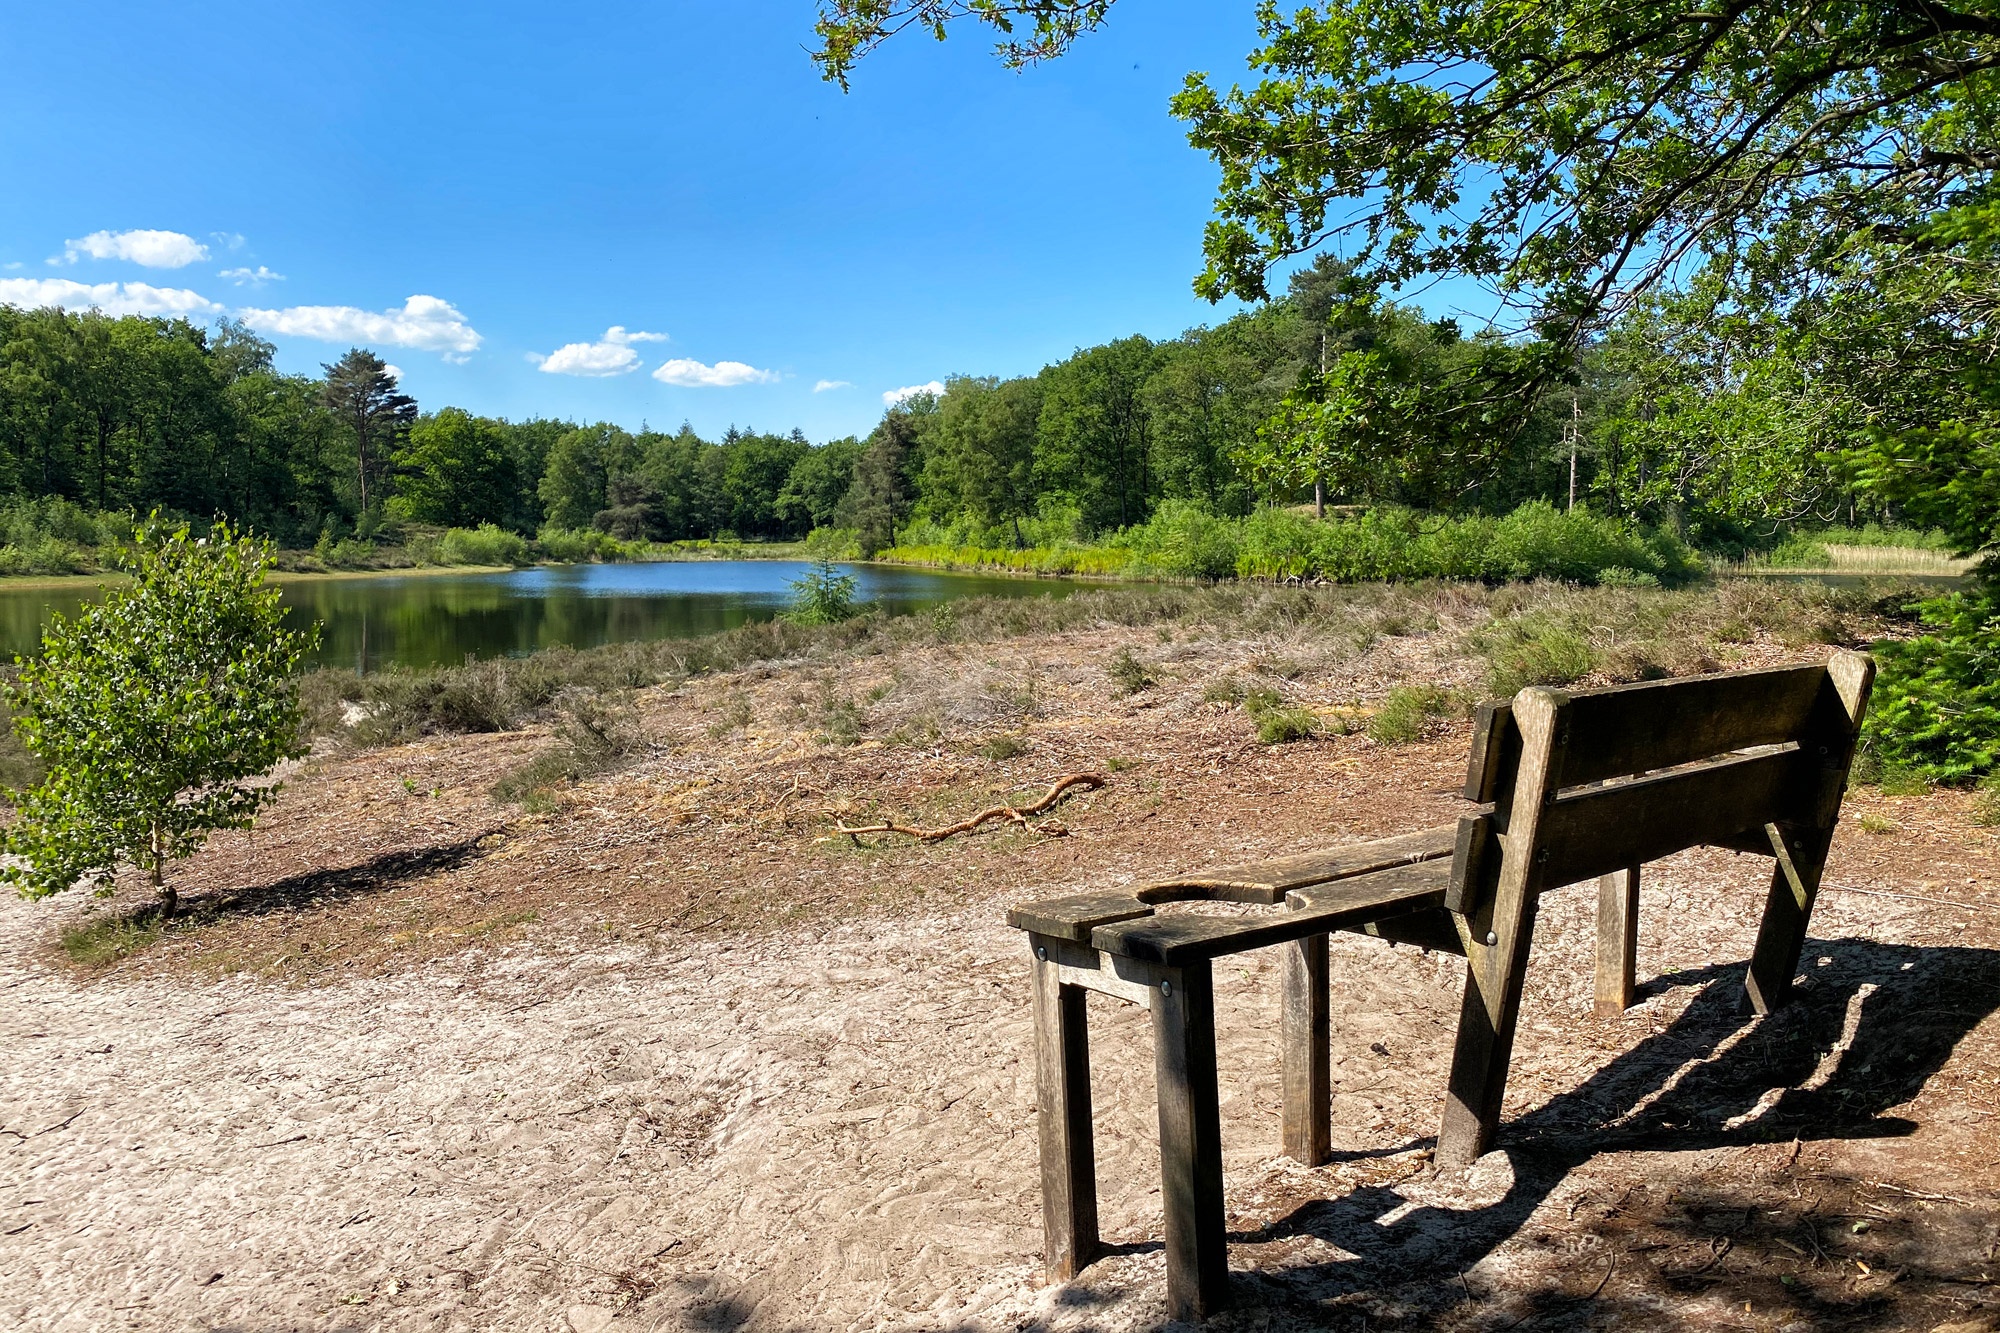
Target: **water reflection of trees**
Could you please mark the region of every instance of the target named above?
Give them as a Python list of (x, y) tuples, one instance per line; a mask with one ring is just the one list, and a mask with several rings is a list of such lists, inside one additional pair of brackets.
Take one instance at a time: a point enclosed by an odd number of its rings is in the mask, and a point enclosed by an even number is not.
[[(787, 582), (804, 568), (769, 562), (731, 569), (719, 562), (695, 566), (595, 567), (465, 576), (422, 576), (294, 581), (283, 584), (288, 623), (302, 628), (317, 620), (325, 626), (315, 663), (368, 671), (392, 664), (421, 666), (532, 652), (559, 644), (585, 649), (607, 643), (698, 636), (772, 617), (788, 604)], [(918, 612), (967, 595), (1024, 596), (1068, 592), (1069, 584), (944, 574), (910, 569), (863, 569), (861, 592), (890, 615)], [(94, 585), (0, 592), (0, 653), (33, 653), (50, 610), (71, 615), (98, 595)]]

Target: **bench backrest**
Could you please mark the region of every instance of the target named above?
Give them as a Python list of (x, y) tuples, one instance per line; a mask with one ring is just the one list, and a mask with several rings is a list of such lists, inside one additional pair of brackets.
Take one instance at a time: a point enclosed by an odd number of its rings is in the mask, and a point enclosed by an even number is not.
[(1585, 880), (1706, 843), (1769, 852), (1766, 825), (1825, 827), (1836, 817), (1873, 675), (1873, 660), (1863, 653), (1839, 652), (1825, 665), (1754, 670), (1573, 692), (1530, 687), (1506, 703), (1485, 706), (1477, 717), (1464, 795), (1493, 808), (1461, 820), (1449, 907), (1469, 915), (1492, 894), (1508, 861), (1517, 891), (1535, 892)]

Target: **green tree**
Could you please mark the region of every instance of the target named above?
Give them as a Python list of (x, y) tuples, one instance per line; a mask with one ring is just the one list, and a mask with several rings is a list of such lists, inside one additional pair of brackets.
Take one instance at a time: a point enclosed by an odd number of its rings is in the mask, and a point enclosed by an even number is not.
[(1150, 470), (1150, 422), (1141, 393), (1157, 362), (1156, 345), (1143, 336), (1134, 336), (1079, 351), (1064, 362), (1046, 368), (1041, 375), (1044, 396), (1040, 418), (1035, 480), (1041, 489), (1079, 507), (1092, 530), (1118, 529), (1147, 519), (1155, 493)]
[(786, 526), (777, 509), (777, 499), (794, 467), (811, 451), (803, 435), (795, 430), (790, 436), (730, 432), (723, 445), (725, 454), (724, 485), (729, 507), (728, 526), (741, 537), (777, 537), (786, 535)]
[(601, 422), (591, 426), (572, 429), (557, 437), (550, 447), (537, 490), (549, 524), (559, 528), (582, 528), (590, 526), (596, 514), (607, 507), (607, 486), (613, 472), (631, 471), (639, 459), (638, 444), (630, 434), (610, 423)]
[(858, 439), (846, 437), (813, 449), (799, 459), (788, 476), (774, 503), (774, 508), (781, 521), (794, 531), (808, 531), (831, 525), (841, 502), (852, 485), (855, 465), (864, 447)]
[(937, 410), (934, 445), (927, 451), (922, 479), (926, 507), (937, 517), (964, 515), (986, 529), (1009, 525), (1014, 546), (1024, 546), (1019, 521), (1036, 510), (1035, 462), (1042, 397), (1041, 383), (1035, 378), (1000, 379), (957, 376), (950, 379)]
[(920, 492), (916, 481), (922, 472), (925, 447), (934, 426), (937, 403), (928, 394), (890, 408), (872, 433), (856, 463), (853, 482), (835, 517), (840, 526), (857, 528), (859, 548), (865, 558), (896, 544), (896, 532), (911, 513)]
[(721, 447), (700, 438), (686, 422), (673, 436), (654, 433), (643, 438), (640, 472), (652, 496), (651, 504), (658, 537), (663, 540), (685, 540), (714, 537), (728, 521), (729, 504), (724, 485), (725, 453)]
[(1414, 441), (1410, 425), (1416, 413), (1414, 388), (1381, 353), (1352, 351), (1341, 354), (1324, 374), (1310, 377), (1286, 399), (1239, 456), (1250, 477), (1282, 492), (1314, 487), (1315, 517), (1324, 517), (1325, 490), (1356, 499), (1382, 499), (1406, 468)]
[(5, 692), (19, 735), (48, 771), (36, 788), (7, 794), (19, 813), (6, 835), (6, 850), (21, 860), (0, 872), (27, 897), (45, 897), (91, 878), (103, 884), (123, 864), (144, 870), (169, 916), (177, 907), (177, 890), (164, 878), (167, 865), (198, 850), (214, 829), (248, 827), (279, 787), (255, 782), (282, 761), (305, 753), (294, 673), (300, 657), (317, 642), (317, 627), (303, 633), (283, 628), (278, 589), (263, 586), (271, 547), (219, 523), (207, 539), (194, 539), (186, 525), (168, 530), (156, 517), (140, 535), (126, 563), (134, 581), (71, 619), (56, 615), (45, 632), (41, 658), (20, 663), (20, 679)]
[(485, 522), (505, 523), (516, 506), (517, 487), (514, 461), (502, 423), (475, 417), (459, 408), (447, 408), (419, 420), (409, 431), (405, 445), (393, 455), (400, 493), (394, 503), (412, 521), (471, 528)]
[(325, 365), (324, 396), (326, 404), (348, 431), (355, 450), (359, 511), (365, 513), (383, 497), (371, 494), (371, 486), (417, 418), (416, 400), (398, 391), (396, 377), (390, 374), (386, 363), (366, 349), (353, 348), (336, 363)]
[(1198, 329), (1161, 348), (1161, 362), (1141, 391), (1142, 406), (1151, 422), (1154, 470), (1164, 497), (1197, 500), (1214, 514), (1240, 514), (1248, 511), (1252, 493), (1232, 460), (1239, 449), (1254, 437), (1258, 425), (1275, 409), (1274, 395), (1266, 385), (1267, 369), (1230, 330)]

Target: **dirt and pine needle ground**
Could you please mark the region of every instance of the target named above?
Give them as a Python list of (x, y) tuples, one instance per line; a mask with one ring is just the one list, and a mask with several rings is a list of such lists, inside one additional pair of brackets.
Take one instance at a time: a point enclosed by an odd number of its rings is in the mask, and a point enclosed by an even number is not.
[[(1350, 599), (1301, 614), (1277, 593), (1096, 615), (1079, 603), (1052, 625), (974, 635), (951, 626), (657, 685), (621, 702), (622, 758), (609, 771), (509, 804), (492, 789), (561, 741), (547, 724), (366, 750), (328, 739), (253, 833), (222, 835), (179, 873), (187, 919), (148, 925), (139, 884), (110, 901), (0, 902), (0, 1327), (25, 1330), (1142, 1330), (1165, 1323), (1150, 1033), (1142, 1011), (1090, 997), (1105, 1257), (1064, 1287), (1043, 1283), (1025, 946), (1001, 921), (1007, 903), (1453, 820), (1471, 700), (1517, 650), (1562, 625), (1594, 646), (1595, 678), (1823, 658), (1830, 643), (1896, 631), (1862, 605), (1764, 593), (1491, 593), (1448, 589)], [(1276, 959), (1257, 952), (1217, 964), (1218, 1044), (1235, 1308), (1218, 1329), (1993, 1329), (2000, 1318), (2000, 899), (1995, 836), (1969, 793), (1850, 794), (1792, 1007), (1756, 1021), (1737, 1003), (1769, 862), (1701, 849), (1646, 870), (1636, 1007), (1615, 1020), (1590, 1016), (1593, 893), (1578, 887), (1545, 900), (1499, 1148), (1462, 1179), (1429, 1172), (1463, 962), (1345, 935), (1334, 937), (1334, 1162), (1307, 1170), (1280, 1155)], [(1003, 821), (937, 844), (833, 835), (834, 821), (946, 823), (1083, 771), (1105, 776), (1026, 828)], [(1317, 717), (1317, 735), (1260, 744), (1259, 701)], [(1367, 736), (1392, 687), (1415, 685), (1432, 710)]]

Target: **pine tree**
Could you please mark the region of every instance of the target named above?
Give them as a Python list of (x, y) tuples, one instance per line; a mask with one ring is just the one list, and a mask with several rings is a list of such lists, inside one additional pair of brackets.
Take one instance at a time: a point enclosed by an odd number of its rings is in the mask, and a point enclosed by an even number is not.
[(352, 430), (356, 444), (360, 512), (365, 515), (371, 507), (370, 477), (403, 440), (418, 415), (415, 399), (398, 391), (396, 377), (390, 374), (386, 363), (366, 349), (352, 348), (339, 362), (322, 366), (326, 373), (323, 394), (326, 405)]

